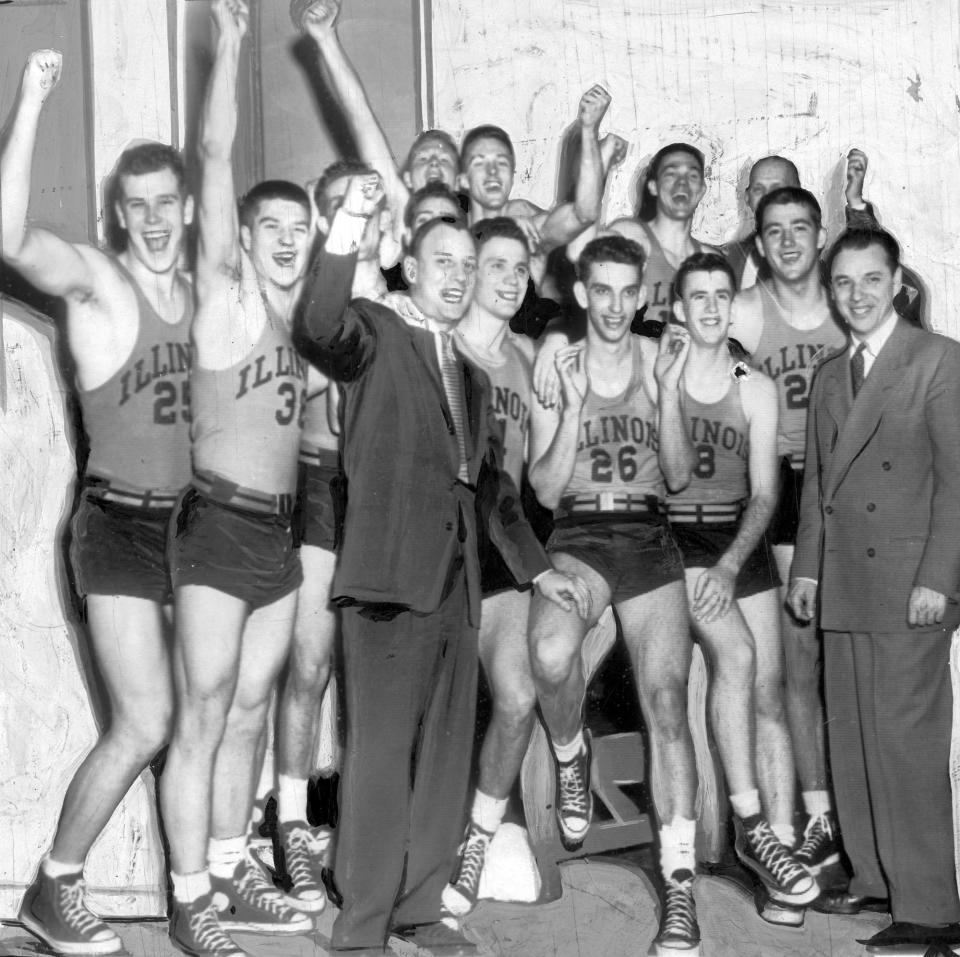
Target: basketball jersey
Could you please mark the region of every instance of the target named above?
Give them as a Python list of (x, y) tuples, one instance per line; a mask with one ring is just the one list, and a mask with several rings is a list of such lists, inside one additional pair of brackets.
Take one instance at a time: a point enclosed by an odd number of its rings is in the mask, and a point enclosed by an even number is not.
[(748, 421), (742, 405), (739, 381), (732, 379), (723, 398), (713, 403), (701, 403), (685, 391), (683, 395), (684, 416), (697, 459), (689, 485), (680, 492), (668, 496), (668, 505), (679, 504), (701, 505), (712, 503), (734, 503), (748, 498), (749, 436)]
[(473, 350), (459, 330), (456, 334), (458, 349), (469, 361), (483, 370), (490, 380), (489, 409), (500, 425), (504, 456), (503, 467), (519, 489), (524, 464), (529, 426), (529, 405), (532, 388), (532, 366), (509, 333), (504, 338), (499, 361), (493, 364), (488, 356), (482, 356)]
[(191, 364), (190, 332), (193, 315), (193, 292), (184, 282), (185, 306), (182, 318), (173, 325), (161, 319), (130, 274), (119, 263), (137, 297), (138, 329), (136, 342), (124, 363), (107, 381), (91, 390), (78, 389), (84, 425), (90, 444), (90, 453), (86, 468), (88, 474), (114, 480), (133, 490), (151, 490), (177, 494), (190, 481), (190, 396), (188, 376)]
[(777, 388), (779, 408), (777, 451), (779, 456), (788, 456), (794, 469), (802, 469), (804, 464), (807, 410), (810, 386), (814, 372), (821, 361), (833, 352), (846, 347), (848, 336), (835, 320), (828, 307), (824, 307), (824, 319), (817, 327), (807, 330), (796, 329), (786, 321), (766, 282), (758, 282), (763, 324), (760, 340), (752, 356), (753, 364), (773, 379)]
[(633, 338), (633, 375), (624, 392), (615, 397), (602, 397), (588, 390), (580, 418), (577, 452), (573, 473), (564, 495), (602, 494), (623, 495), (653, 495), (661, 499), (665, 496), (665, 485), (658, 458), (658, 412), (643, 386), (640, 341)]
[[(649, 224), (638, 220), (649, 242), (649, 254), (646, 258), (643, 273), (643, 284), (646, 288), (647, 300), (643, 315), (644, 321), (653, 321), (665, 324), (672, 318), (673, 284), (677, 269), (668, 259), (658, 239)], [(702, 252), (707, 248), (691, 236), (690, 241), (697, 253)]]
[(195, 363), (191, 372), (193, 407), (193, 453), (195, 470), (213, 473), (246, 488), (269, 494), (291, 494), (296, 490), (301, 429), (305, 404), (306, 362), (293, 348), (289, 329), (265, 301), (266, 318), (260, 338), (246, 358), (223, 370), (208, 370)]

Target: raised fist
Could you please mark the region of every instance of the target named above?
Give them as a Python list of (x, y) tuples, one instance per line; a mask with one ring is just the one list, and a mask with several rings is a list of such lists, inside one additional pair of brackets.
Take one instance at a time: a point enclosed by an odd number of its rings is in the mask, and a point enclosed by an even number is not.
[(33, 52), (28, 56), (23, 75), (22, 86), (22, 92), (24, 96), (36, 98), (42, 104), (49, 94), (59, 83), (62, 69), (62, 54), (55, 50), (46, 49)]
[(848, 204), (857, 205), (862, 201), (863, 187), (868, 161), (866, 154), (858, 148), (852, 148), (847, 155), (846, 184), (845, 193)]
[(602, 138), (600, 143), (601, 155), (604, 165), (604, 169), (608, 170), (618, 165), (622, 162), (626, 155), (629, 143), (626, 140), (614, 133), (609, 133)]
[(611, 101), (611, 96), (604, 87), (598, 84), (586, 91), (581, 98), (579, 106), (578, 118), (581, 125), (595, 129), (599, 126)]
[(350, 215), (368, 218), (374, 214), (384, 199), (384, 187), (379, 174), (373, 173), (356, 175), (351, 177), (346, 190), (341, 208)]
[(247, 32), (249, 20), (249, 10), (247, 0), (215, 0), (211, 9), (213, 18), (221, 34), (227, 36), (234, 36), (238, 39), (242, 39)]
[(339, 0), (291, 0), (290, 7), (290, 14), (292, 22), (297, 29), (306, 32), (315, 38), (322, 34), (326, 34), (332, 31), (340, 11), (340, 5)]

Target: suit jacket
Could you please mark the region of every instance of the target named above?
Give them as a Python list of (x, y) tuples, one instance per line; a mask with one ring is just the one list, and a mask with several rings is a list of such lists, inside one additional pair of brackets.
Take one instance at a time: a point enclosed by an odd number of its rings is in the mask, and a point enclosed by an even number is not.
[(791, 575), (818, 579), (820, 626), (825, 630), (892, 633), (908, 631), (907, 610), (912, 587), (925, 586), (947, 595), (949, 602), (945, 622), (922, 631), (956, 627), (960, 617), (956, 603), (960, 586), (960, 342), (916, 328), (898, 317), (892, 334), (878, 355), (854, 404), (846, 349), (824, 361), (814, 377), (809, 404), (805, 471), (800, 523)]
[[(311, 340), (307, 355), (343, 387), (343, 463), (348, 485), (343, 539), (331, 597), (398, 606), (426, 614), (439, 608), (457, 558), (464, 555), (472, 616), (479, 614), (480, 594), (474, 495), (458, 480), (459, 451), (432, 332), (409, 325), (392, 310), (368, 300), (356, 299), (348, 307), (337, 261), (350, 258), (325, 254), (313, 265), (298, 323), (301, 333)], [(503, 469), (498, 427), (488, 412), (489, 381), (482, 371), (461, 359), (458, 367), (463, 378), (468, 466), (489, 534), (518, 583), (527, 583), (551, 565), (522, 512), (519, 492)]]

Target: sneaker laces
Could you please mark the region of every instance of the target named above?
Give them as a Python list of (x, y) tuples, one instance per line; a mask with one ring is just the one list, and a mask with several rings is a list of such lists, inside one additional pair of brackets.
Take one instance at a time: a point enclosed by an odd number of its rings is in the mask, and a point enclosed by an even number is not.
[(295, 827), (288, 831), (284, 842), (286, 869), (294, 885), (315, 885), (318, 881), (318, 873), (321, 868), (330, 843), (330, 833), (325, 831), (317, 833), (307, 828)]
[(471, 823), (461, 848), (460, 855), (460, 864), (455, 886), (465, 891), (471, 898), (476, 899), (479, 888), (481, 874), (483, 869), (486, 853), (491, 837)]
[(565, 817), (589, 818), (589, 795), (587, 787), (585, 770), (586, 756), (582, 752), (577, 757), (568, 763), (558, 762), (558, 770), (560, 789), (561, 814)]
[(218, 954), (231, 955), (237, 954), (238, 948), (234, 942), (225, 932), (220, 925), (216, 903), (212, 897), (208, 905), (190, 915), (188, 923), (189, 930), (197, 944), (197, 949), (207, 953), (212, 957), (217, 957)]
[(797, 852), (800, 857), (814, 856), (821, 845), (835, 837), (832, 823), (828, 814), (819, 814), (809, 820), (805, 829), (803, 842)]
[(267, 913), (280, 918), (288, 917), (291, 913), (291, 909), (285, 904), (279, 891), (268, 880), (260, 868), (250, 862), (244, 862), (241, 875), (234, 885), (239, 896), (252, 906)]
[(748, 832), (748, 838), (755, 857), (773, 876), (777, 883), (786, 888), (790, 888), (799, 880), (807, 876), (807, 872), (793, 857), (779, 841), (768, 825), (762, 822)]
[(83, 898), (85, 885), (83, 880), (78, 880), (71, 882), (57, 881), (58, 899), (58, 907), (66, 923), (80, 933), (92, 939), (100, 931), (110, 931), (103, 922), (85, 907)]
[(685, 939), (695, 939), (699, 937), (692, 886), (689, 881), (680, 882), (671, 878), (666, 882), (664, 911), (659, 937), (671, 937)]

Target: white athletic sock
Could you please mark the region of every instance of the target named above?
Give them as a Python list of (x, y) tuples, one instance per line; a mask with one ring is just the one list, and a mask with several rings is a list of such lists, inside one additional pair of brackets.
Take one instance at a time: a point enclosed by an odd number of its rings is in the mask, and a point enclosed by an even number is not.
[(495, 798), (477, 789), (471, 811), (471, 821), (487, 833), (492, 834), (496, 832), (505, 814), (508, 800)]
[(204, 870), (181, 875), (171, 871), (174, 897), (180, 903), (191, 903), (203, 896), (210, 893), (211, 889), (209, 870)]
[(793, 849), (796, 844), (796, 835), (794, 826), (790, 823), (776, 823), (770, 822), (771, 828), (782, 845), (789, 849)]
[(283, 774), (278, 774), (278, 818), (280, 822), (307, 821), (307, 796), (308, 780), (304, 778), (297, 778)]
[(744, 819), (760, 813), (761, 807), (759, 793), (757, 789), (747, 791), (729, 795), (730, 802), (734, 811), (739, 818)]
[(567, 763), (573, 760), (584, 748), (584, 743), (583, 730), (581, 727), (574, 738), (567, 744), (561, 744), (557, 742), (553, 742), (553, 749), (558, 760), (563, 763)]
[(695, 848), (696, 820), (675, 817), (669, 825), (660, 826), (660, 860), (662, 875), (668, 880), (677, 870), (688, 870), (692, 873), (696, 869)]
[(832, 804), (828, 790), (802, 791), (803, 802), (806, 812), (812, 817), (818, 817), (831, 811), (832, 809)]
[(223, 839), (209, 838), (207, 857), (210, 873), (222, 879), (228, 879), (232, 877), (238, 863), (242, 860), (248, 837), (244, 834), (239, 836)]
[(59, 878), (78, 874), (82, 873), (84, 865), (83, 862), (78, 863), (64, 862), (58, 861), (49, 856), (41, 862), (41, 868), (44, 874), (51, 878)]

